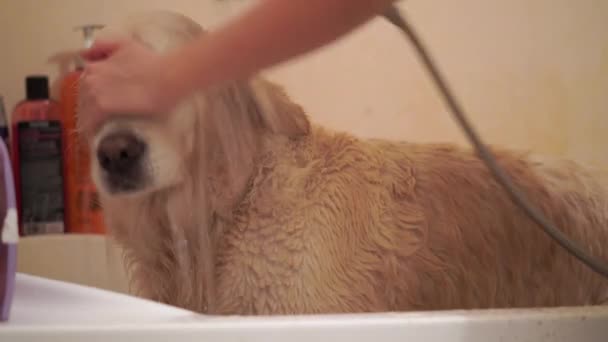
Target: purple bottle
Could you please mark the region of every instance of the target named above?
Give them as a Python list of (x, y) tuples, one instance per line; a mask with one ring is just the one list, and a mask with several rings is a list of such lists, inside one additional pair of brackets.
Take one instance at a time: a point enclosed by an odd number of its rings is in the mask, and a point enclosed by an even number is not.
[(8, 321), (13, 297), (15, 281), (17, 252), (17, 244), (19, 237), (14, 183), (11, 164), (7, 148), (4, 142), (0, 140), (0, 161), (2, 164), (0, 167), (0, 223), (1, 230), (0, 239), (0, 321)]
[(6, 145), (6, 149), (10, 151), (9, 145), (9, 130), (6, 111), (5, 108), (4, 101), (2, 96), (0, 96), (0, 137), (4, 142)]

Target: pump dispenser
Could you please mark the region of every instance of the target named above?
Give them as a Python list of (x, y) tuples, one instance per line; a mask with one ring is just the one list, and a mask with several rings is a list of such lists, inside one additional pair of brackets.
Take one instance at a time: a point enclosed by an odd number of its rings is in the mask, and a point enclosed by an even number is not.
[[(94, 24), (90, 24), (88, 25), (77, 26), (73, 29), (76, 31), (82, 31), (84, 43), (84, 48), (87, 49), (93, 45), (94, 41), (94, 31), (104, 28), (104, 25)], [(80, 57), (76, 55), (76, 70), (83, 69), (84, 63)]]
[[(91, 178), (89, 149), (86, 142), (77, 132), (77, 117), (78, 83), (84, 68), (84, 62), (79, 56), (75, 56), (75, 70), (67, 74), (62, 81), (60, 93), (61, 114), (65, 124), (66, 180), (66, 215), (67, 229), (69, 233), (84, 233), (105, 234), (105, 227), (101, 209), (98, 204), (97, 192)], [(84, 48), (90, 48), (94, 41), (94, 31), (101, 29), (103, 25), (92, 24), (75, 27), (74, 30), (82, 32), (84, 40)]]
[(82, 30), (84, 41), (84, 47), (86, 48), (90, 48), (93, 44), (93, 33), (97, 30), (104, 28), (104, 25), (98, 24), (90, 24), (88, 25), (84, 25), (75, 27), (74, 30)]

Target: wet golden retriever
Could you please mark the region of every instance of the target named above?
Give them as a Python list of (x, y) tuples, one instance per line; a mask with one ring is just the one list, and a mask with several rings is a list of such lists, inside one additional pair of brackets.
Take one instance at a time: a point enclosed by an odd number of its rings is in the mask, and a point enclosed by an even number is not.
[[(93, 177), (98, 186), (110, 233), (124, 249), (132, 281), (140, 296), (196, 311), (217, 314), (296, 314), (585, 305), (599, 304), (607, 295), (608, 283), (562, 250), (514, 205), (473, 152), (450, 145), (413, 143), (362, 138), (312, 125), (299, 105), (292, 102), (279, 87), (257, 76), (246, 82), (234, 82), (195, 94), (163, 118), (114, 117), (89, 137), (93, 156)], [(569, 236), (604, 261), (608, 256), (608, 195), (604, 171), (585, 168), (571, 161), (543, 159), (504, 149), (494, 149), (498, 159), (534, 203)], [(124, 25), (112, 27), (162, 53), (203, 33), (202, 28), (187, 17), (169, 12), (151, 12), (129, 18)]]

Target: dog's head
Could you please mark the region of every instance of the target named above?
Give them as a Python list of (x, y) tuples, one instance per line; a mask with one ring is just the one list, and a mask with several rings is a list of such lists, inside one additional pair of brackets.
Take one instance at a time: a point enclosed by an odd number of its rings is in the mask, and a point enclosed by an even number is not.
[[(95, 131), (87, 135), (92, 157), (92, 175), (98, 189), (105, 196), (136, 196), (177, 186), (191, 178), (215, 173), (234, 174), (235, 168), (243, 168), (250, 162), (259, 138), (267, 133), (294, 136), (308, 133), (310, 128), (308, 120), (300, 107), (289, 100), (280, 88), (261, 79), (256, 78), (248, 81), (229, 83), (196, 93), (183, 101), (168, 114), (145, 116), (113, 116)], [(146, 12), (128, 19), (125, 25), (110, 27), (111, 32), (130, 36), (156, 52), (164, 53), (205, 33), (200, 26), (188, 18), (172, 12)], [(223, 179), (221, 183), (228, 183), (231, 179)], [(84, 108), (79, 115), (87, 115)]]

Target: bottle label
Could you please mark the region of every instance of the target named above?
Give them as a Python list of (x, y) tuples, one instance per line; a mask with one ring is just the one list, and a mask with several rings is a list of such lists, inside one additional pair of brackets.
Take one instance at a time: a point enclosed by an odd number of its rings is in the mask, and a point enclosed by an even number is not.
[(38, 121), (18, 122), (18, 138), (20, 179), (21, 201), (21, 219), (24, 235), (55, 233), (61, 233), (65, 232), (64, 221), (64, 189), (62, 157), (62, 136), (61, 125), (59, 121), (51, 121), (38, 120)]

